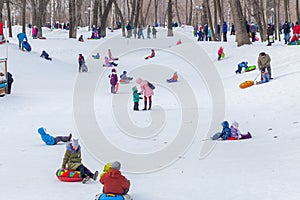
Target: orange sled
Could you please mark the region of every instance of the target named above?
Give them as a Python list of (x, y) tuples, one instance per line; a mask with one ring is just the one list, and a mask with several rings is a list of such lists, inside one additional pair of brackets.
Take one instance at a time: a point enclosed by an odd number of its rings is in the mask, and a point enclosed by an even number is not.
[(252, 86), (253, 84), (254, 86), (254, 81), (250, 80), (252, 81), (245, 81), (238, 86), (242, 89)]

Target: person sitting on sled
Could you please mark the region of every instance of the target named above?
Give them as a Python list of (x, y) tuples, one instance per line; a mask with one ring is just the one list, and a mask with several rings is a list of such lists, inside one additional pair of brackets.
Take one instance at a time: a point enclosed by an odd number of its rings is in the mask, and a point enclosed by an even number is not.
[(107, 56), (105, 58), (105, 64), (103, 64), (103, 67), (108, 67), (117, 66), (118, 64), (113, 62), (112, 60), (111, 62)]
[(171, 77), (173, 78), (167, 79), (167, 82), (177, 82), (178, 81), (178, 77), (177, 72), (174, 72), (173, 76)]
[(43, 50), (41, 55), (39, 56), (46, 59), (52, 61), (52, 58), (50, 58), (48, 53), (44, 50)]
[(297, 43), (299, 39), (297, 35), (295, 34), (294, 34), (289, 43), (291, 45), (297, 45)]
[(95, 54), (97, 55), (93, 55), (91, 56), (95, 59), (100, 59), (100, 54), (98, 53)]
[(251, 134), (248, 131), (247, 134), (241, 134), (241, 133), (238, 128), (239, 128), (239, 126), (238, 122), (234, 121), (230, 127), (231, 132), (231, 136), (228, 137), (227, 140), (232, 140), (247, 139), (252, 138)]
[(217, 133), (213, 136), (211, 138), (212, 140), (216, 140), (220, 138), (224, 139), (222, 140), (227, 140), (230, 135), (231, 137), (231, 131), (229, 127), (229, 123), (227, 121), (223, 121), (221, 124), (223, 128), (222, 127), (222, 131)]
[(106, 194), (114, 194), (125, 195), (128, 193), (130, 186), (130, 182), (126, 177), (121, 174), (120, 170), (121, 166), (120, 162), (116, 161), (115, 160), (112, 164), (111, 169), (106, 173), (104, 173), (100, 179), (100, 183), (103, 184), (103, 192)]
[(82, 164), (81, 152), (81, 148), (78, 142), (78, 139), (73, 139), (72, 143), (67, 144), (66, 149), (64, 156), (62, 165), (62, 169), (69, 169), (73, 170), (80, 171), (81, 177), (83, 178), (82, 183), (85, 184), (91, 178), (94, 180), (96, 180), (98, 175), (98, 171), (95, 171), (95, 173), (93, 173), (86, 167)]
[(45, 144), (50, 145), (55, 145), (59, 142), (67, 142), (71, 141), (72, 135), (70, 132), (69, 136), (58, 136), (54, 137), (49, 134), (45, 128), (42, 127), (38, 129), (38, 133), (40, 134), (42, 139)]
[(112, 54), (111, 49), (108, 49), (108, 57), (110, 61), (113, 60), (113, 61), (118, 60), (119, 60), (119, 58), (113, 57)]
[(147, 59), (155, 57), (155, 50), (153, 48), (151, 51), (151, 55), (150, 55), (144, 58)]
[(120, 76), (120, 80), (121, 78), (120, 83), (128, 83), (134, 78), (132, 77), (128, 77), (127, 75), (127, 71), (123, 71), (123, 72)]
[(264, 68), (261, 70), (262, 76), (262, 80), (261, 81), (257, 81), (256, 83), (257, 85), (260, 84), (265, 83), (270, 81), (270, 79), (268, 71), (267, 72), (266, 68)]
[(83, 42), (84, 42), (83, 35), (81, 35), (78, 40), (78, 41)]

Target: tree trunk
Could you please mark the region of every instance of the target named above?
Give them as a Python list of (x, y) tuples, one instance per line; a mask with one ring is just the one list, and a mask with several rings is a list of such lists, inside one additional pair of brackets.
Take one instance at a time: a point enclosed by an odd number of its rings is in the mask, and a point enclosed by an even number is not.
[(288, 0), (284, 0), (284, 8), (285, 20), (283, 21), (289, 21), (288, 14)]
[(190, 7), (189, 18), (188, 25), (191, 25), (192, 21), (193, 5), (193, 0), (190, 0)]
[[(131, 8), (132, 9), (131, 12), (131, 16), (129, 22), (131, 26), (133, 22), (134, 18), (135, 20), (135, 15), (136, 9), (135, 11), (136, 7), (136, 1), (138, 0), (133, 0)], [(137, 24), (134, 24), (134, 27), (137, 27)]]
[(154, 15), (155, 23), (158, 23), (158, 0), (154, 0)]
[(175, 7), (177, 19), (179, 24), (181, 24), (181, 21), (180, 16), (178, 10), (178, 0), (175, 0)]
[(8, 23), (9, 33), (9, 37), (12, 37), (12, 27), (11, 16), (10, 5), (10, 1), (8, 0), (6, 0), (7, 12)]
[(169, 0), (168, 3), (168, 12), (167, 10), (168, 16), (168, 32), (167, 36), (170, 37), (174, 36), (173, 35), (172, 20), (173, 16), (172, 9), (172, 0)]
[[(222, 8), (220, 0), (216, 0), (217, 2), (217, 7), (219, 15), (220, 23), (220, 35), (218, 39), (221, 41), (221, 36), (223, 31), (222, 28), (221, 28), (224, 23), (224, 17), (223, 8)], [(230, 26), (229, 22), (228, 21), (228, 26)]]
[(139, 23), (140, 9), (140, 2), (142, 1), (138, 0), (136, 6), (136, 14), (134, 20), (134, 24), (136, 28), (138, 24), (141, 24)]
[(69, 0), (69, 38), (76, 38), (77, 32), (77, 28), (76, 24), (77, 25), (76, 21), (75, 0)]
[[(26, 0), (23, 0), (22, 11), (22, 32), (26, 33)], [(1, 10), (2, 12), (2, 9)]]
[(244, 17), (242, 11), (240, 0), (231, 0), (229, 1), (232, 13), (232, 15), (236, 30), (237, 44), (238, 47), (247, 44), (251, 44), (251, 42), (249, 38), (249, 36), (246, 29)]
[(210, 29), (211, 35), (212, 40), (214, 41), (216, 40), (214, 30), (214, 28), (212, 24), (212, 18), (209, 4), (209, 0), (205, 0), (205, 1), (207, 8), (208, 21), (208, 25)]
[(145, 16), (144, 20), (147, 24), (148, 22), (147, 20), (149, 12), (152, 1), (153, 0), (150, 0), (148, 4)]
[(4, 5), (4, 0), (0, 0), (0, 21), (3, 22), (3, 14), (2, 13)]
[(114, 2), (115, 7), (116, 11), (120, 17), (122, 25), (121, 29), (122, 27), (122, 36), (125, 37), (126, 37), (125, 29), (124, 25), (125, 23), (124, 18), (120, 9), (117, 3), (118, 2)]
[(187, 24), (188, 20), (188, 0), (186, 0), (185, 7), (185, 24)]
[(112, 2), (113, 3), (116, 1), (114, 0), (109, 0), (104, 9), (103, 14), (101, 20), (101, 37), (103, 37), (103, 39), (106, 35), (106, 24), (108, 16), (108, 14), (112, 6)]
[(100, 4), (99, 0), (96, 0), (93, 5), (94, 6), (93, 9), (93, 15), (92, 24), (96, 26), (94, 27), (98, 27), (98, 23), (99, 11), (98, 13), (99, 9), (99, 2)]
[(296, 21), (299, 21), (300, 17), (299, 12), (299, 0), (296, 0)]

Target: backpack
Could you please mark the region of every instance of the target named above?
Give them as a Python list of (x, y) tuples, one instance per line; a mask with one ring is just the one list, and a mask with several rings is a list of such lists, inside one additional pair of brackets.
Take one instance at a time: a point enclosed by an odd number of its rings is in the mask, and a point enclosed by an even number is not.
[(148, 81), (148, 85), (153, 91), (155, 88), (155, 86), (151, 83)]

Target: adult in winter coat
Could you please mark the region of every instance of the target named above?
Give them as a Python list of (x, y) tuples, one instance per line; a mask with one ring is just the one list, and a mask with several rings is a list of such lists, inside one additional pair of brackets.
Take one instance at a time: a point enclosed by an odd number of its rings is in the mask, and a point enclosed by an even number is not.
[(252, 42), (255, 42), (256, 29), (256, 25), (252, 22), (250, 26), (250, 30), (251, 34)]
[(111, 87), (111, 93), (115, 94), (116, 92), (116, 85), (118, 82), (118, 77), (115, 69), (112, 69), (112, 74), (109, 75)]
[(78, 142), (78, 139), (73, 139), (72, 143), (67, 144), (66, 149), (63, 160), (62, 167), (64, 169), (69, 169), (73, 170), (80, 171), (81, 176), (83, 179), (82, 183), (84, 183), (84, 184), (91, 178), (93, 178), (93, 180), (96, 180), (98, 175), (98, 171), (95, 171), (94, 175), (87, 167), (85, 167), (82, 163), (81, 152), (81, 148)]
[(272, 79), (273, 79), (271, 75), (271, 64), (270, 66), (271, 59), (269, 55), (264, 52), (261, 52), (259, 55), (257, 62), (259, 70), (261, 71), (261, 80), (263, 80), (263, 72), (264, 72), (266, 68), (269, 74), (269, 78)]
[(273, 42), (274, 44), (274, 37), (273, 36), (274, 32), (274, 28), (272, 24), (268, 24), (267, 32), (267, 36), (268, 42), (267, 46), (271, 46), (272, 44)]
[(152, 34), (153, 38), (156, 38), (156, 35), (157, 31), (155, 27), (153, 25), (152, 30)]
[(139, 77), (136, 81), (136, 83), (140, 85), (140, 89), (141, 89), (140, 93), (143, 93), (144, 97), (144, 109), (142, 110), (147, 110), (147, 100), (149, 100), (149, 105), (148, 110), (151, 110), (152, 102), (152, 95), (154, 94), (153, 89), (151, 89), (148, 83), (149, 82), (140, 78)]
[(18, 36), (17, 37), (19, 42), (19, 49), (22, 49), (22, 51), (24, 47), (23, 46), (23, 42), (28, 42), (28, 41), (27, 37), (25, 33), (20, 33), (16, 35)]
[(50, 145), (54, 145), (58, 143), (59, 142), (67, 142), (71, 140), (72, 136), (71, 132), (69, 135), (70, 136), (58, 136), (54, 137), (49, 134), (48, 133), (46, 129), (42, 127), (38, 129), (38, 133), (40, 134), (42, 139), (45, 143), (45, 144)]
[(147, 30), (147, 38), (150, 39), (151, 32), (151, 28), (149, 24)]
[(226, 22), (224, 21), (222, 29), (223, 35), (223, 41), (226, 42), (227, 42), (227, 36), (228, 26)]
[(283, 24), (282, 28), (284, 33), (284, 37), (285, 43), (286, 44), (289, 42), (290, 38), (290, 32), (291, 32), (289, 23), (287, 21)]
[(81, 54), (80, 53), (78, 58), (79, 68), (79, 72), (83, 72), (82, 71), (83, 64), (85, 64), (85, 60), (83, 55)]
[(103, 185), (103, 192), (106, 194), (115, 194), (124, 195), (128, 193), (130, 186), (130, 181), (126, 179), (126, 177), (121, 174), (120, 169), (121, 166), (120, 162), (116, 161), (115, 160), (112, 164), (111, 169), (100, 178), (100, 183), (104, 184)]
[(7, 72), (7, 87), (8, 85), (7, 90), (7, 94), (11, 94), (11, 90), (12, 84), (14, 81), (14, 80), (11, 73), (9, 72)]

